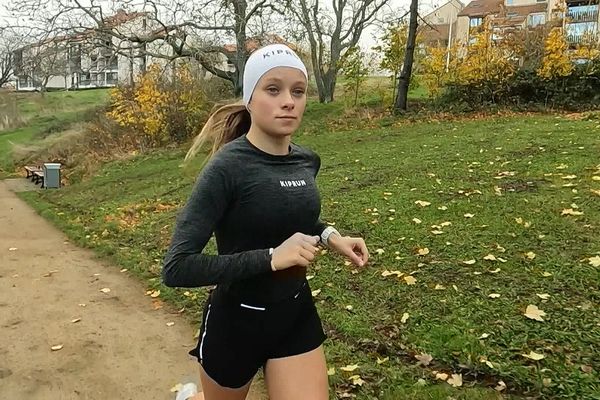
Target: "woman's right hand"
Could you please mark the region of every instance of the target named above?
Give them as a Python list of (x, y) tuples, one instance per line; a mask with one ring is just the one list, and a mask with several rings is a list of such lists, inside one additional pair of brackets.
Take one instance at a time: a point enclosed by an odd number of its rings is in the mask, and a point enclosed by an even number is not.
[(316, 246), (319, 240), (319, 236), (310, 236), (298, 232), (294, 234), (279, 246), (273, 250), (272, 259), (272, 264), (276, 270), (283, 270), (295, 266), (299, 266), (306, 267), (314, 260), (316, 252), (319, 250)]

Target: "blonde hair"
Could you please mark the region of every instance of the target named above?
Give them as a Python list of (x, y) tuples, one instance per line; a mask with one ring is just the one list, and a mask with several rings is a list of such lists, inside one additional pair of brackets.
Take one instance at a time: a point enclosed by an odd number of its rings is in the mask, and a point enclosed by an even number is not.
[(185, 163), (195, 157), (200, 150), (208, 143), (212, 143), (212, 147), (205, 161), (207, 161), (224, 145), (248, 132), (251, 124), (250, 114), (243, 102), (237, 102), (232, 104), (222, 105), (216, 105), (201, 131), (196, 137), (193, 142), (185, 157)]

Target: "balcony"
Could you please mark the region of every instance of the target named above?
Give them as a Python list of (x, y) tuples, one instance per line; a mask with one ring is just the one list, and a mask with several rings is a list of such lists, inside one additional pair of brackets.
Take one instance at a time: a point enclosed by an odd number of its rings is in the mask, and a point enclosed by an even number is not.
[(598, 21), (598, 10), (591, 10), (581, 11), (577, 10), (569, 9), (566, 14), (566, 18), (571, 22), (594, 22)]
[(597, 40), (598, 36), (587, 33), (588, 34), (570, 34), (566, 36), (567, 42), (571, 45), (578, 45), (584, 43), (589, 43), (594, 41)]

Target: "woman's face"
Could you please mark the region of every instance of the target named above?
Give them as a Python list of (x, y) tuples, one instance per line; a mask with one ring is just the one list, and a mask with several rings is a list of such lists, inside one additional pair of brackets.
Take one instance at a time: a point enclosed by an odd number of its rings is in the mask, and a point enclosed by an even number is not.
[(293, 134), (300, 125), (306, 104), (306, 93), (307, 85), (306, 78), (303, 72), (295, 68), (285, 67), (276, 67), (264, 74), (258, 82), (255, 88), (248, 106), (251, 116), (252, 122), (266, 134), (274, 136), (288, 136)]

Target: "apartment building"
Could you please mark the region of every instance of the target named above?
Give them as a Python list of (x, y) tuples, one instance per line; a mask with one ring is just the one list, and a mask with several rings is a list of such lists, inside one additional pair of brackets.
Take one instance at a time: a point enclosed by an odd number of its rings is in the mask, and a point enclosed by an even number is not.
[(463, 43), (469, 43), (472, 38), (473, 32), (483, 24), (485, 20), (489, 20), (492, 25), (494, 35), (502, 36), (506, 32), (517, 29), (532, 28), (545, 24), (550, 21), (561, 24), (565, 30), (567, 39), (571, 45), (575, 45), (590, 37), (598, 38), (598, 25), (600, 21), (598, 10), (599, 0), (473, 0), (458, 15), (457, 20), (456, 39)]
[(423, 22), (421, 22), (421, 32), (423, 39), (423, 45), (427, 47), (445, 47), (456, 39), (456, 25), (459, 13), (464, 9), (465, 5), (460, 0), (450, 0), (436, 8), (431, 12), (423, 17)]

